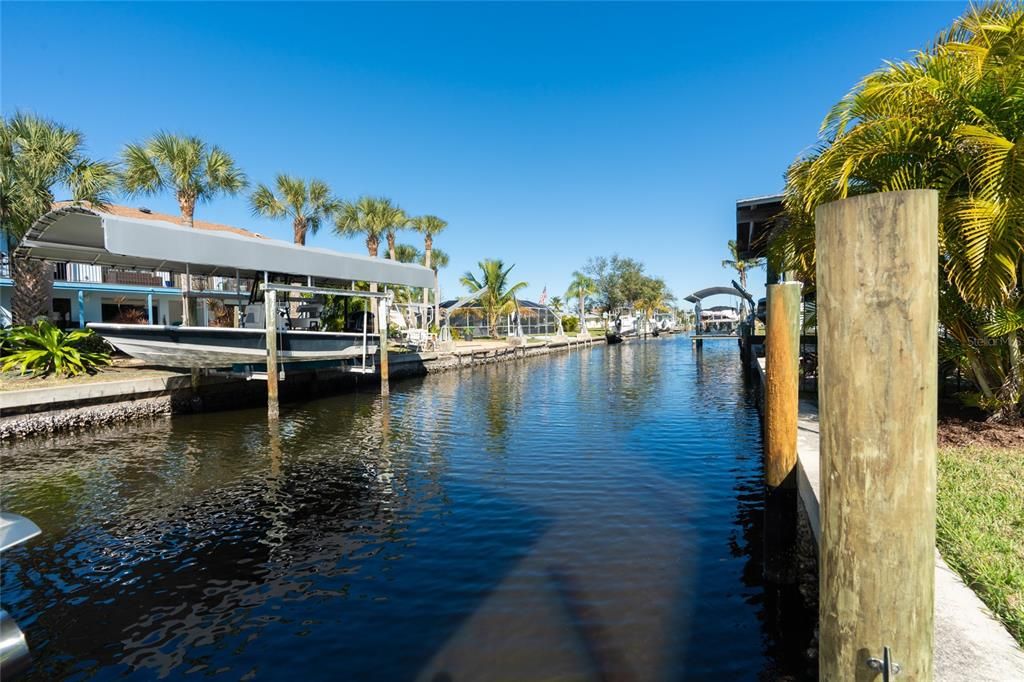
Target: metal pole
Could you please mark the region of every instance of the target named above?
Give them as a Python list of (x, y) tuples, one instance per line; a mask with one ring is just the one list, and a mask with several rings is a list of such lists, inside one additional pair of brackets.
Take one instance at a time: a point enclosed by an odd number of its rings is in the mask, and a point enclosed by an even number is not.
[(266, 334), (266, 351), (267, 399), (268, 419), (276, 421), (279, 417), (278, 376), (277, 349), (277, 313), (276, 306), (277, 292), (273, 290), (265, 290), (264, 295)]
[(78, 309), (79, 327), (84, 329), (86, 325), (85, 313), (84, 304), (84, 294), (83, 290), (78, 290), (77, 295)]
[(190, 277), (190, 268), (189, 264), (186, 264), (186, 271), (182, 283), (182, 304), (183, 308), (182, 315), (182, 326), (190, 326), (192, 322), (189, 307)]
[(372, 299), (366, 298), (364, 305), (364, 312), (362, 328), (362, 366), (365, 373), (366, 367), (367, 348), (368, 318), (367, 311)]
[(388, 299), (381, 299), (379, 305), (380, 317), (384, 320), (380, 327), (379, 340), (380, 366), (381, 394), (385, 398), (389, 396), (389, 368), (387, 342), (388, 340), (388, 322), (389, 318)]
[(149, 325), (153, 325), (154, 323), (152, 312), (153, 296), (151, 292), (147, 294), (147, 321)]
[(929, 680), (933, 678), (936, 458), (938, 289), (938, 196), (932, 189), (862, 195), (821, 206), (816, 211), (816, 237), (822, 506), (820, 568), (820, 679), (878, 680), (877, 671), (892, 661), (901, 668), (900, 679)]

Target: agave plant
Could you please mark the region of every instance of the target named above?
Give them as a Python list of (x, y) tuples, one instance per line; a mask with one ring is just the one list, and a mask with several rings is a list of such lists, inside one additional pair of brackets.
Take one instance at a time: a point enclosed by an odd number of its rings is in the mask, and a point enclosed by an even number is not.
[(3, 355), (0, 359), (0, 373), (19, 369), (21, 373), (39, 377), (53, 374), (76, 376), (84, 373), (93, 374), (101, 367), (112, 364), (108, 353), (95, 350), (95, 334), (90, 330), (75, 330), (65, 333), (46, 320), (40, 320), (37, 324), (14, 327), (4, 332)]

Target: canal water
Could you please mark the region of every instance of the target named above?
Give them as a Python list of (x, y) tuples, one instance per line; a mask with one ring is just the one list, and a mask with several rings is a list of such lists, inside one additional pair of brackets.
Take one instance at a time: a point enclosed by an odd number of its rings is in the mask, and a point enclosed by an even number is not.
[(801, 676), (804, 641), (778, 630), (776, 599), (760, 580), (761, 439), (753, 392), (744, 382), (735, 343), (710, 344), (697, 356), (686, 337), (672, 337), (395, 382), (387, 404), (372, 390), (285, 407), (278, 427), (269, 430), (262, 409), (217, 413), (133, 424), (83, 435), (8, 445), (3, 452), (2, 508), (36, 520), (44, 534), (2, 557), (2, 603), (26, 631), (36, 657), (29, 679), (184, 678), (342, 680), (570, 680), (775, 679)]

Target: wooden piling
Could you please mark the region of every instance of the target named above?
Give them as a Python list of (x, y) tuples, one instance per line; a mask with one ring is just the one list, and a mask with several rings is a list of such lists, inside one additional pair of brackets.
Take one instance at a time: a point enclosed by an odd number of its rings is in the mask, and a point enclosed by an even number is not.
[(881, 680), (867, 659), (882, 660), (885, 646), (901, 669), (900, 680), (930, 680), (933, 672), (936, 427), (937, 393), (937, 193), (929, 189), (860, 196), (828, 204), (816, 211), (822, 507), (820, 569), (820, 680)]
[(798, 392), (801, 284), (796, 281), (767, 285), (767, 318), (765, 340), (765, 442), (764, 467), (766, 484), (772, 489), (783, 485), (795, 486), (793, 474), (797, 459)]
[(795, 551), (798, 498), (796, 481), (800, 316), (801, 284), (796, 282), (767, 285), (767, 316), (765, 341), (764, 454), (764, 472), (766, 486), (763, 541), (764, 545), (763, 575), (767, 582), (781, 585), (794, 584), (798, 577)]
[(380, 369), (381, 394), (384, 398), (389, 396), (389, 364), (387, 342), (389, 322), (389, 312), (387, 299), (380, 299), (378, 308), (382, 322), (380, 326), (379, 339)]
[(277, 292), (271, 289), (265, 290), (266, 346), (267, 356), (266, 367), (268, 419), (276, 421), (279, 417), (278, 380), (277, 345)]

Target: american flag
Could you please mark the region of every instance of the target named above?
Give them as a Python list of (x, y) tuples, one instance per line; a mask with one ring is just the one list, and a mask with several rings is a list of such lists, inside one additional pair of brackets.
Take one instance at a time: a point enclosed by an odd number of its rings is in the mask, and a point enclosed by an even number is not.
[(543, 305), (546, 303), (547, 299), (547, 295), (546, 286), (545, 286), (540, 296), (539, 303), (539, 304)]

